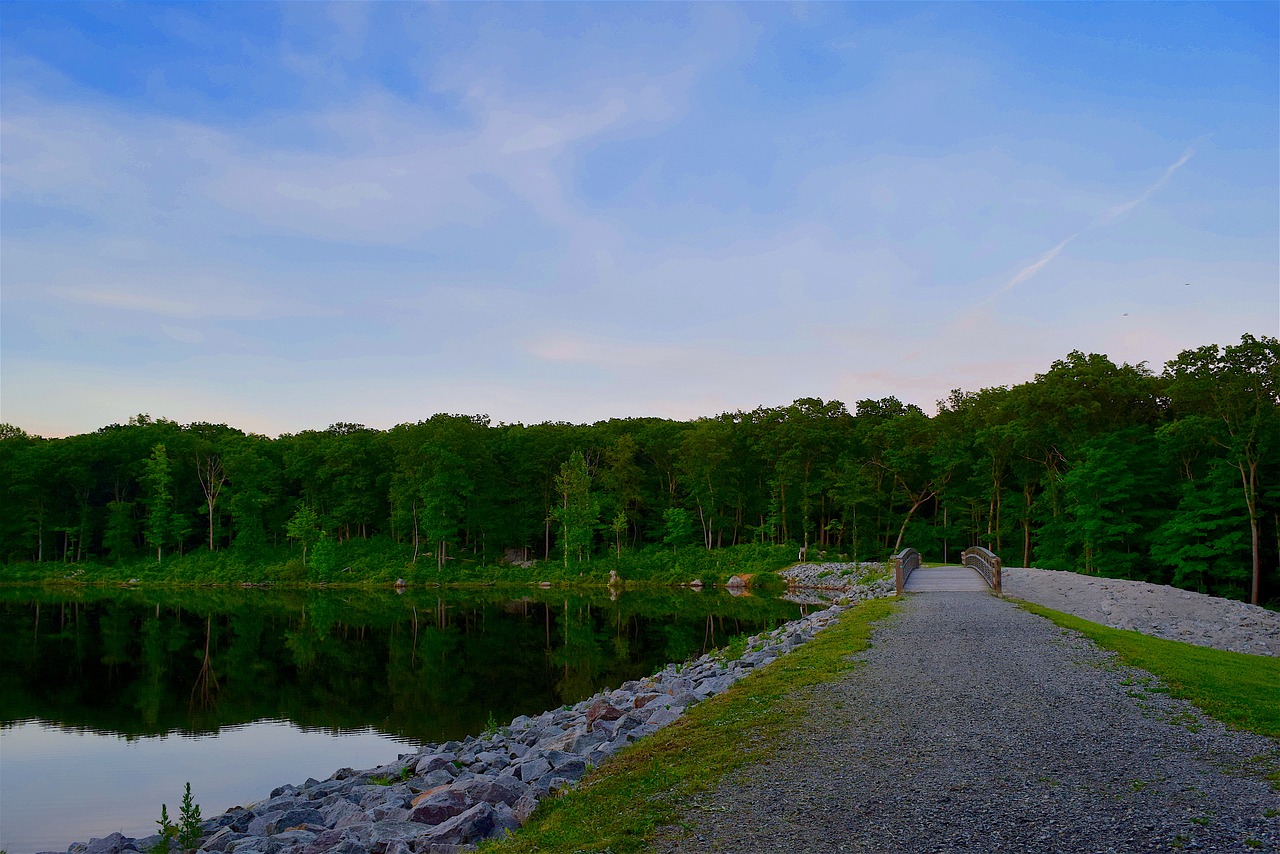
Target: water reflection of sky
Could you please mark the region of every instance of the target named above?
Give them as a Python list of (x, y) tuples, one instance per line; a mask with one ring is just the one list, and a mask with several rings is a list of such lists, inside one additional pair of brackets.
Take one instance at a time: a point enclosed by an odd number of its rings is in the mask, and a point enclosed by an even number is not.
[[(415, 748), (367, 729), (337, 736), (329, 731), (306, 731), (286, 722), (263, 721), (202, 736), (171, 735), (134, 739), (49, 726), (41, 722), (25, 722), (0, 729), (0, 850), (15, 854), (49, 850), (65, 851), (69, 844), (118, 831), (133, 837), (154, 833), (162, 802), (175, 817), (182, 797), (181, 782), (175, 790), (173, 780), (188, 781), (205, 817), (215, 816), (229, 807), (265, 798), (272, 789), (284, 783), (300, 783), (308, 777), (324, 779), (341, 767), (367, 768), (386, 763)], [(294, 769), (281, 780), (280, 768)]]

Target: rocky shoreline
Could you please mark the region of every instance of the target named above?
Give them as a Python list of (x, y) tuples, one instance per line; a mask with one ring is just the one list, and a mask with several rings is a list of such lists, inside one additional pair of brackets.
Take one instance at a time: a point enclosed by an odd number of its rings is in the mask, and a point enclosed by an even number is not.
[[(474, 849), (476, 842), (512, 831), (528, 819), (542, 798), (564, 791), (617, 751), (679, 719), (686, 708), (724, 691), (744, 677), (813, 638), (853, 602), (894, 595), (893, 580), (864, 581), (868, 565), (809, 565), (783, 572), (790, 584), (839, 592), (838, 602), (773, 630), (749, 638), (739, 658), (719, 649), (685, 664), (671, 664), (646, 679), (628, 682), (575, 704), (532, 717), (522, 716), (490, 733), (421, 748), (381, 767), (360, 771), (342, 768), (325, 781), (310, 779), (301, 784), (280, 786), (262, 801), (233, 808), (203, 823), (205, 833), (198, 851), (234, 854), (447, 854)], [(152, 851), (161, 837), (132, 838), (117, 833), (70, 846), (67, 854), (126, 854)]]
[(876, 561), (863, 561), (854, 563), (797, 563), (777, 573), (787, 582), (787, 598), (794, 602), (815, 604), (832, 600), (831, 593), (846, 593), (860, 588), (868, 583), (868, 579), (878, 579), (885, 576), (890, 582), (890, 590), (893, 585), (886, 564)]

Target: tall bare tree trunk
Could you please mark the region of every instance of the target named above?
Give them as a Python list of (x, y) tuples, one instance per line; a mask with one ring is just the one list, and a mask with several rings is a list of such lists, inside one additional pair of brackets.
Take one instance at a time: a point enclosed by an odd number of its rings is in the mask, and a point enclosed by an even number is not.
[(215, 551), (214, 534), (214, 522), (215, 506), (221, 491), (227, 480), (221, 462), (220, 455), (211, 453), (202, 458), (197, 455), (197, 474), (206, 500), (208, 520), (208, 542), (210, 551)]
[(906, 529), (915, 511), (926, 501), (932, 496), (932, 492), (926, 492), (917, 500), (913, 504), (900, 528), (895, 546), (893, 550), (895, 554), (901, 551)]
[(1024, 495), (1026, 503), (1026, 514), (1023, 521), (1024, 537), (1024, 554), (1023, 567), (1030, 567), (1031, 525), (1030, 513), (1033, 501), (1032, 492), (1029, 486), (1024, 488)]
[(420, 551), (420, 543), (419, 524), (417, 502), (416, 497), (412, 504), (413, 532), (413, 544), (414, 546), (412, 563), (416, 564)]
[(1241, 474), (1250, 523), (1252, 555), (1252, 578), (1250, 603), (1259, 604), (1261, 568), (1260, 553), (1260, 534), (1258, 520), (1257, 495), (1257, 461), (1250, 459), (1237, 464)]

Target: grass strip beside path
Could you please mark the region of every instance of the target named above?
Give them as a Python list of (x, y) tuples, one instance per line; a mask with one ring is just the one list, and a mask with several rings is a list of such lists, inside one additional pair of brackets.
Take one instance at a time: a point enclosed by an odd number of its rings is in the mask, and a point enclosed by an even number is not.
[(760, 759), (776, 748), (779, 734), (797, 723), (794, 716), (799, 707), (794, 693), (803, 687), (827, 681), (857, 665), (850, 657), (869, 646), (874, 623), (895, 611), (895, 600), (879, 599), (858, 604), (809, 642), (737, 683), (734, 687), (689, 709), (681, 719), (620, 753), (563, 796), (544, 800), (529, 822), (517, 834), (482, 846), (485, 853), (607, 851), (617, 854), (642, 850), (657, 828), (677, 822), (690, 801), (700, 793), (712, 789), (729, 772)]
[(1273, 738), (1280, 738), (1280, 658), (1231, 652), (1148, 636), (1135, 631), (1115, 629), (1024, 601), (1017, 601), (1024, 609), (1047, 618), (1062, 627), (1080, 632), (1102, 647), (1116, 652), (1125, 664), (1144, 670), (1160, 678), (1173, 696), (1188, 700), (1209, 716), (1232, 728), (1245, 730)]

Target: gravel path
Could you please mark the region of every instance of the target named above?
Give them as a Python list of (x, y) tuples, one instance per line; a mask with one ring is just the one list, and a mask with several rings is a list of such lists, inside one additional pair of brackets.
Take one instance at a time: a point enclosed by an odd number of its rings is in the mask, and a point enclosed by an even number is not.
[(804, 693), (805, 713), (770, 760), (740, 772), (687, 808), (687, 831), (671, 827), (652, 849), (664, 852), (707, 851), (758, 852), (1132, 852), (1177, 850), (1280, 851), (1280, 796), (1261, 779), (1264, 769), (1280, 769), (1280, 746), (1267, 738), (1227, 731), (1182, 702), (1140, 687), (1147, 674), (1121, 667), (1086, 639), (986, 593), (917, 594), (877, 630), (872, 647), (860, 656), (866, 665)]
[(1280, 656), (1280, 613), (1242, 602), (1224, 599), (1167, 586), (1135, 581), (1094, 577), (1072, 572), (1006, 567), (1003, 571), (1003, 592), (1008, 596), (1025, 600), (1111, 627), (1134, 630), (1153, 636), (1238, 652)]

